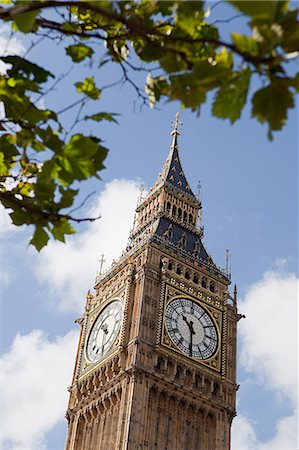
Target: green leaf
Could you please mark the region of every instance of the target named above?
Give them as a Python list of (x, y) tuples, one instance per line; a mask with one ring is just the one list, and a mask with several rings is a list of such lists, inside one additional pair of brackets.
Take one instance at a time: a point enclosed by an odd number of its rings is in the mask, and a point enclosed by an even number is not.
[(293, 20), (295, 21), (290, 21), (285, 23), (282, 39), (282, 45), (284, 49), (288, 52), (292, 52), (299, 51), (299, 21)]
[(194, 66), (194, 73), (196, 77), (195, 85), (200, 86), (204, 86), (208, 89), (212, 89), (218, 86), (227, 76), (231, 71), (225, 67), (223, 67), (219, 64), (213, 65), (206, 61), (201, 61)]
[(37, 133), (43, 141), (43, 144), (55, 152), (59, 152), (63, 147), (64, 143), (63, 142), (59, 137), (56, 131), (55, 131), (49, 126), (45, 129), (37, 128)]
[(232, 52), (230, 52), (224, 47), (216, 54), (215, 58), (215, 62), (217, 63), (218, 68), (222, 67), (223, 68), (231, 70), (233, 66), (233, 59)]
[(254, 95), (252, 101), (252, 116), (257, 118), (261, 123), (268, 122), (270, 130), (280, 130), (286, 122), (287, 116), (287, 110), (294, 107), (294, 101), (292, 93), (289, 89), (289, 81), (284, 79), (275, 80), (268, 86), (257, 91)]
[(29, 196), (30, 194), (33, 190), (33, 183), (32, 183), (21, 181), (22, 182), (18, 183), (17, 188), (18, 193), (19, 193), (22, 195)]
[(290, 85), (295, 88), (296, 92), (299, 93), (299, 72), (298, 72), (293, 79), (294, 80), (290, 80)]
[(47, 81), (49, 77), (54, 78), (54, 75), (50, 72), (31, 62), (19, 56), (13, 55), (6, 56), (1, 56), (0, 59), (7, 64), (11, 64), (13, 67), (6, 72), (11, 76), (17, 76), (21, 74), (29, 76), (33, 75), (33, 81), (36, 81), (38, 83), (42, 83)]
[(289, 0), (256, 0), (258, 1), (250, 0), (230, 0), (230, 3), (246, 15), (251, 17), (255, 20), (263, 21), (270, 24), (278, 20), (288, 9)]
[(240, 118), (241, 114), (243, 108), (246, 103), (250, 79), (251, 75), (251, 71), (248, 69), (240, 73), (234, 74), (234, 76), (217, 91), (214, 102), (212, 108), (212, 113), (213, 115), (222, 119), (229, 119), (232, 124), (238, 119)]
[(141, 38), (137, 39), (136, 38), (133, 42), (134, 49), (140, 59), (146, 62), (150, 62), (159, 60), (161, 58), (165, 55), (165, 53), (164, 49), (156, 45), (152, 45), (145, 41)]
[(69, 142), (65, 146), (59, 158), (60, 169), (59, 174), (60, 179), (65, 183), (70, 184), (75, 180), (83, 180), (96, 175), (98, 171), (104, 169), (103, 161), (107, 154), (107, 150), (96, 142), (96, 140), (90, 137), (86, 137), (80, 134), (77, 134), (72, 136)]
[(113, 113), (101, 112), (89, 116), (85, 116), (84, 120), (88, 120), (89, 119), (98, 122), (105, 120), (111, 122), (118, 123), (118, 121), (113, 117), (120, 115), (117, 113)]
[(26, 108), (24, 116), (25, 119), (35, 125), (36, 124), (40, 122), (46, 122), (50, 119), (55, 117), (55, 114), (53, 117), (53, 112), (49, 110), (39, 109), (33, 104), (31, 103), (28, 108)]
[(35, 198), (41, 202), (41, 201), (47, 203), (52, 202), (54, 197), (54, 194), (56, 186), (55, 182), (51, 177), (47, 177), (43, 175), (42, 171), (37, 178), (37, 182), (36, 182), (34, 191), (35, 193)]
[(47, 245), (49, 238), (49, 236), (42, 226), (37, 225), (34, 233), (29, 243), (35, 247), (37, 251), (40, 251), (43, 247)]
[(76, 232), (66, 219), (62, 219), (58, 222), (55, 222), (51, 231), (52, 234), (55, 239), (61, 241), (61, 242), (65, 242), (65, 235), (68, 234), (73, 234)]
[(164, 55), (160, 60), (160, 63), (164, 70), (169, 73), (173, 72), (177, 72), (182, 70), (186, 70), (188, 66), (187, 65), (186, 61), (183, 60), (180, 54), (175, 54), (165, 53), (165, 57)]
[(32, 31), (37, 28), (35, 25), (35, 19), (38, 14), (39, 14), (40, 10), (36, 10), (34, 11), (29, 12), (22, 14), (20, 14), (15, 17), (14, 21), (17, 27), (17, 29), (25, 33), (28, 33)]
[(236, 33), (231, 33), (232, 40), (236, 46), (241, 52), (246, 53), (247, 53), (253, 56), (257, 56), (259, 52), (259, 46), (258, 42), (254, 38), (244, 35)]
[(101, 93), (101, 89), (97, 88), (94, 82), (94, 78), (92, 75), (91, 77), (87, 77), (83, 82), (76, 82), (75, 84), (78, 93), (82, 93), (93, 99), (99, 99)]
[(13, 166), (16, 164), (16, 158), (15, 158), (19, 153), (15, 145), (11, 144), (14, 140), (12, 135), (8, 134), (5, 134), (0, 137), (0, 176), (4, 176), (8, 175)]
[(191, 36), (194, 35), (198, 27), (204, 16), (204, 2), (198, 0), (197, 2), (188, 0), (189, 1), (182, 1), (178, 2), (177, 12), (176, 10), (177, 17), (176, 22), (179, 27)]
[(60, 201), (58, 203), (59, 208), (63, 209), (72, 206), (74, 201), (74, 197), (78, 194), (79, 190), (77, 189), (78, 190), (68, 188), (64, 189), (61, 185), (59, 188), (59, 191), (61, 195)]
[(72, 58), (73, 62), (80, 62), (86, 58), (89, 57), (90, 59), (94, 52), (92, 48), (83, 44), (79, 44), (75, 45), (71, 45), (67, 47), (66, 48), (66, 53)]
[(13, 157), (18, 155), (20, 153), (12, 142), (15, 142), (15, 138), (13, 135), (7, 134), (3, 134), (0, 138), (0, 147), (1, 151), (6, 155), (4, 156), (10, 159)]
[(146, 80), (145, 91), (148, 96), (149, 104), (152, 109), (154, 107), (156, 102), (159, 101), (162, 95), (166, 95), (166, 92), (168, 92), (168, 84), (165, 78), (161, 76), (155, 78), (154, 79), (150, 73), (147, 76)]

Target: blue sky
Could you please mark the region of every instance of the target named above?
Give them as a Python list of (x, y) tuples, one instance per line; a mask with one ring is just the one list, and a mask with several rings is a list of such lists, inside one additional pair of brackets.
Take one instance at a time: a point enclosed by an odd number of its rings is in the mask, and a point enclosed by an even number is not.
[[(211, 117), (209, 103), (203, 107), (199, 118), (187, 110), (181, 113), (182, 131), (179, 144), (182, 164), (190, 184), (195, 192), (199, 179), (202, 183), (204, 242), (217, 265), (225, 266), (225, 249), (229, 249), (232, 256), (232, 279), (238, 286), (240, 312), (247, 316), (239, 322), (238, 370), (238, 414), (233, 427), (233, 449), (298, 449), (297, 406), (297, 308), (298, 286), (297, 264), (298, 200), (297, 192), (298, 110), (293, 110), (284, 129), (275, 135), (274, 142), (267, 141), (267, 128), (251, 120), (248, 107), (244, 110), (241, 121), (233, 125)], [(94, 224), (77, 227), (78, 233), (65, 244), (54, 242), (39, 254), (27, 244), (33, 230), (13, 228), (3, 210), (1, 214), (2, 286), (1, 326), (3, 385), (2, 411), (4, 419), (2, 449), (63, 449), (66, 427), (64, 416), (67, 399), (66, 387), (70, 385), (79, 328), (73, 321), (82, 314), (87, 290), (92, 287), (100, 254), (105, 253), (107, 267), (125, 248), (141, 183), (147, 189), (152, 185), (166, 158), (171, 140), (169, 135), (178, 104), (163, 104), (156, 110), (134, 108), (135, 93), (129, 85), (110, 91), (104, 91), (101, 100), (93, 105), (93, 111), (120, 112), (119, 124), (83, 124), (81, 129), (87, 133), (91, 132), (103, 138), (106, 146), (110, 149), (101, 181), (91, 180), (82, 188), (81, 199), (93, 191), (97, 191), (80, 212), (82, 216), (101, 212), (103, 218)], [(28, 58), (57, 73), (66, 73), (72, 64), (65, 58), (63, 48), (46, 41), (31, 51)], [(89, 75), (89, 67), (77, 67), (43, 102), (49, 108), (61, 108), (75, 99), (73, 83)], [(96, 82), (100, 87), (118, 77), (116, 68), (106, 68), (103, 73), (95, 71)], [(29, 39), (22, 41), (9, 42), (11, 51), (22, 53), (29, 45)], [(0, 37), (0, 47), (4, 48), (9, 33), (4, 28)], [(229, 31), (235, 31), (244, 24), (235, 23)], [(66, 123), (71, 123), (72, 115), (66, 115)], [(251, 87), (251, 91), (257, 88), (256, 80)]]

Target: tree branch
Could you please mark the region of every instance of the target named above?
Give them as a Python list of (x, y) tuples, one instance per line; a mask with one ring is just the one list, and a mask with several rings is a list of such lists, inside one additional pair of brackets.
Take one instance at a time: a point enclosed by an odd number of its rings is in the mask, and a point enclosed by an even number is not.
[[(63, 220), (69, 220), (77, 223), (88, 222), (93, 222), (99, 219), (102, 216), (98, 215), (97, 217), (87, 218), (75, 218), (68, 214), (61, 214), (57, 212), (53, 211), (49, 211), (42, 209), (37, 206), (33, 204), (30, 205), (22, 200), (16, 197), (15, 194), (10, 191), (6, 191), (4, 192), (0, 192), (0, 200), (3, 199), (16, 206), (16, 207), (30, 215), (36, 215), (36, 214), (47, 221), (51, 223), (56, 222)], [(32, 200), (29, 197), (28, 200)]]
[[(155, 37), (165, 39), (165, 42), (173, 43), (180, 42), (188, 43), (192, 44), (197, 43), (211, 43), (216, 45), (225, 47), (229, 49), (240, 56), (246, 61), (254, 65), (259, 64), (266, 64), (281, 60), (281, 56), (270, 56), (264, 57), (254, 56), (242, 51), (235, 45), (218, 39), (205, 37), (195, 39), (184, 37), (175, 37), (171, 35), (166, 35), (159, 33), (157, 29), (151, 29), (147, 28), (142, 24), (133, 19), (127, 19), (121, 15), (113, 12), (93, 3), (86, 2), (65, 0), (61, 1), (51, 0), (46, 1), (30, 3), (23, 5), (14, 6), (9, 8), (0, 8), (0, 18), (7, 19), (12, 19), (21, 14), (38, 10), (43, 10), (49, 8), (56, 8), (76, 6), (97, 13), (110, 20), (120, 22), (127, 27), (127, 29), (140, 35), (150, 44), (156, 48), (161, 46), (152, 39)], [(67, 31), (63, 29), (61, 25), (54, 22), (54, 24), (47, 20), (43, 26), (44, 19), (37, 19), (36, 22), (39, 25), (54, 29), (66, 35), (74, 34), (83, 37), (92, 37), (104, 40), (110, 40), (101, 35), (97, 35), (90, 33), (75, 31)], [(181, 55), (187, 62), (185, 53), (179, 50), (164, 45), (163, 49)], [(120, 38), (116, 35), (115, 39)]]

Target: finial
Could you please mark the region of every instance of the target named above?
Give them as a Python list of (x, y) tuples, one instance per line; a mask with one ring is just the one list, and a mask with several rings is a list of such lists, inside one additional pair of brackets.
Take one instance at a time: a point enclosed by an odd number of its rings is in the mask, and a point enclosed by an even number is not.
[(144, 187), (143, 184), (141, 184), (139, 190), (139, 196), (137, 202), (138, 205), (142, 202), (143, 198)]
[(101, 259), (99, 259), (99, 265), (98, 274), (97, 274), (98, 276), (102, 274), (103, 265), (105, 261), (104, 256), (104, 254), (102, 254), (101, 257)]
[(172, 126), (174, 127), (171, 133), (171, 135), (175, 137), (180, 135), (181, 134), (179, 130), (179, 128), (182, 124), (183, 123), (179, 121), (179, 112), (177, 112), (175, 116), (175, 120), (176, 121), (172, 122)]
[(234, 301), (236, 304), (237, 300), (237, 287), (235, 283), (234, 288)]
[(197, 185), (198, 195), (198, 200), (201, 201), (201, 191), (202, 185), (200, 180), (199, 180)]
[(226, 249), (226, 266), (225, 270), (228, 277), (232, 276), (231, 275), (231, 253), (229, 253), (229, 249)]

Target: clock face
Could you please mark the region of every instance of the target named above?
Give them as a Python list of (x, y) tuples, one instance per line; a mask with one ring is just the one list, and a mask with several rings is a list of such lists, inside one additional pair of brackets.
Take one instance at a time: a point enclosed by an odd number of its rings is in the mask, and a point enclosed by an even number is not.
[(218, 345), (218, 335), (216, 327), (213, 320), (207, 312), (196, 302), (190, 299), (184, 298), (177, 298), (169, 303), (166, 308), (165, 314), (166, 328), (169, 335), (173, 343), (184, 353), (190, 357), (200, 360), (205, 360), (210, 358), (216, 353)]
[(92, 328), (87, 341), (86, 352), (87, 359), (91, 362), (95, 362), (103, 358), (112, 346), (113, 342), (119, 331), (122, 318), (122, 303), (118, 300), (114, 300), (104, 308), (97, 318)]

